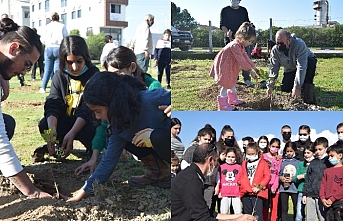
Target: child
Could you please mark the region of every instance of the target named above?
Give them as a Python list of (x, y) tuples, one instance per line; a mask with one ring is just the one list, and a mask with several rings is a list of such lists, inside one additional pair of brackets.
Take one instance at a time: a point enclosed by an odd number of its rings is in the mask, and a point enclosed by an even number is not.
[(166, 77), (167, 89), (171, 89), (170, 82), (170, 76), (171, 56), (171, 43), (170, 38), (171, 34), (171, 30), (167, 29), (166, 29), (163, 34), (163, 38), (159, 39), (156, 44), (154, 53), (155, 59), (158, 69), (158, 80), (161, 84), (163, 74), (163, 70), (165, 69)]
[[(298, 191), (296, 186), (295, 183), (292, 178), (296, 173), (296, 169), (300, 161), (296, 159), (296, 146), (294, 142), (287, 142), (284, 149), (284, 155), (283, 153), (284, 158), (280, 168), (280, 179), (281, 183), (279, 188), (280, 188), (281, 215), (281, 221), (287, 221), (288, 219), (288, 204), (289, 196), (291, 197), (293, 204), (293, 217), (296, 213), (297, 203), (297, 199)], [(292, 219), (294, 220), (294, 216)]]
[(330, 146), (328, 150), (329, 154), (329, 162), (334, 166), (324, 170), (323, 177), (320, 186), (320, 190), (319, 197), (325, 208), (326, 213), (325, 220), (336, 221), (342, 221), (343, 216), (342, 212), (343, 200), (343, 193), (342, 189), (343, 181), (342, 162), (343, 152), (343, 146), (335, 144)]
[[(276, 220), (278, 210), (279, 188), (279, 178), (280, 168), (282, 161), (281, 155), (277, 155), (280, 148), (280, 140), (277, 138), (272, 138), (270, 142), (270, 146), (267, 148), (268, 152), (263, 154), (263, 158), (267, 161), (270, 167), (271, 179), (268, 185), (268, 198), (269, 199), (264, 202), (263, 213), (264, 220)], [(268, 219), (269, 215), (269, 207), (271, 211), (270, 218), (271, 219)]]
[(310, 146), (313, 145), (313, 142), (311, 141), (310, 134), (311, 131), (309, 126), (307, 125), (301, 125), (299, 128), (299, 140), (297, 141), (295, 141), (296, 147), (297, 145), (297, 150), (296, 154), (297, 154), (299, 160), (301, 161), (305, 160), (304, 159), (303, 153), (306, 146)]
[(263, 156), (260, 156), (259, 148), (257, 147), (256, 143), (249, 143), (246, 148), (246, 159), (242, 164), (242, 173), (240, 183), (241, 187), (240, 190), (240, 194), (243, 206), (243, 214), (252, 214), (258, 216), (258, 221), (263, 221), (263, 215), (262, 211), (263, 207), (263, 199), (268, 199), (268, 191), (265, 191), (270, 180), (270, 172), (268, 163), (264, 160)]
[(260, 136), (257, 142), (258, 146), (263, 154), (266, 153), (268, 153), (268, 149), (267, 147), (269, 146), (269, 142), (267, 137), (265, 136)]
[(323, 175), (325, 169), (331, 167), (326, 151), (328, 146), (328, 140), (324, 137), (320, 137), (315, 140), (313, 145), (315, 150), (315, 158), (310, 164), (307, 170), (304, 183), (303, 190), (303, 195), (302, 200), (305, 205), (306, 203), (306, 220), (317, 220), (324, 221), (324, 214), (323, 205), (319, 198), (320, 185)]
[(176, 155), (179, 159), (181, 161), (183, 157), (183, 153), (185, 149), (185, 148), (179, 136), (181, 129), (181, 125), (182, 127), (181, 121), (177, 118), (172, 118), (171, 121), (171, 150), (175, 152)]
[[(221, 94), (217, 97), (218, 105), (218, 110), (230, 111), (236, 108), (232, 105), (238, 105), (243, 103), (244, 101), (237, 98), (237, 95), (235, 85), (237, 81), (240, 69), (241, 68), (244, 70), (249, 70), (254, 69), (257, 74), (259, 74), (259, 70), (255, 66), (254, 64), (248, 56), (245, 51), (245, 47), (250, 45), (256, 38), (256, 33), (253, 25), (245, 21), (239, 28), (235, 35), (235, 39), (224, 47), (218, 54), (215, 58), (212, 64), (210, 72), (210, 76), (215, 78), (216, 82), (222, 87), (220, 93)], [(256, 74), (250, 71), (253, 77), (256, 78)]]
[(262, 49), (261, 44), (256, 43), (254, 48), (251, 53), (252, 58), (256, 59), (260, 59), (264, 58), (267, 62), (268, 59), (267, 56), (262, 53)]
[(335, 143), (338, 144), (343, 145), (343, 122), (341, 123), (339, 123), (336, 128), (337, 133), (338, 137), (338, 141)]
[(241, 206), (239, 186), (239, 182), (241, 173), (241, 162), (237, 162), (236, 157), (236, 149), (232, 147), (226, 148), (226, 162), (219, 167), (218, 174), (219, 180), (216, 186), (215, 191), (215, 195), (218, 195), (219, 198), (222, 198), (221, 203), (220, 209), (220, 213), (227, 214), (231, 205), (233, 206), (234, 214), (240, 214), (242, 210)]
[(174, 152), (175, 151), (171, 151), (171, 179), (173, 179), (180, 170), (180, 161), (179, 159)]
[(304, 181), (306, 173), (311, 161), (314, 159), (314, 153), (315, 151), (313, 145), (311, 145), (305, 147), (303, 155), (304, 157), (304, 161), (300, 162), (298, 165), (296, 173), (293, 179), (297, 185), (298, 187), (298, 194), (297, 207), (297, 211), (295, 221), (302, 221), (305, 216), (305, 206), (302, 202), (302, 198), (303, 192), (302, 194), (303, 189)]

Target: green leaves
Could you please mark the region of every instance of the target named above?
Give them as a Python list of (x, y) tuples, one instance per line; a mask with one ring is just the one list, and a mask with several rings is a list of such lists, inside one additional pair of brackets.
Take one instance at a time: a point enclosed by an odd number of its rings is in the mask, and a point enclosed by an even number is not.
[(43, 137), (44, 141), (48, 142), (59, 143), (59, 142), (56, 137), (57, 136), (52, 136), (53, 132), (52, 133), (52, 129), (48, 129), (46, 130), (43, 131), (43, 134), (40, 135)]

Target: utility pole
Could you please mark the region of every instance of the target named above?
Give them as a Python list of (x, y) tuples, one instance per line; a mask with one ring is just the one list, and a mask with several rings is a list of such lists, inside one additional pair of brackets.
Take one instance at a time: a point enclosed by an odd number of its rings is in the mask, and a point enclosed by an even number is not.
[(211, 22), (209, 19), (209, 52), (212, 53), (212, 46), (213, 48), (212, 43), (212, 29), (211, 25), (212, 27)]

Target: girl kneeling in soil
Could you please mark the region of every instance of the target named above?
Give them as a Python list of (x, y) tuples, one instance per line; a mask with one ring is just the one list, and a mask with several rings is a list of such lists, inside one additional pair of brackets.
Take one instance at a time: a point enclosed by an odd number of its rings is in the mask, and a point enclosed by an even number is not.
[[(140, 159), (145, 158), (142, 162), (144, 166), (148, 168), (149, 172), (142, 176), (134, 176), (129, 179), (129, 185), (145, 187), (147, 185), (152, 185), (170, 189), (170, 167), (165, 163), (170, 161), (170, 129), (171, 121), (163, 111), (157, 108), (161, 105), (170, 105), (171, 100), (170, 93), (163, 89), (158, 89), (151, 91), (146, 90), (146, 86), (135, 78), (125, 75), (119, 75), (108, 72), (100, 72), (90, 79), (85, 88), (84, 93), (84, 99), (87, 105), (94, 113), (96, 118), (107, 122), (112, 126), (107, 130), (109, 137), (109, 141), (106, 152), (100, 163), (93, 173), (88, 179), (80, 191), (68, 201), (78, 201), (94, 193), (93, 184), (95, 180), (101, 184), (109, 178), (116, 166), (124, 148), (126, 148)], [(152, 170), (150, 170), (151, 165), (157, 163), (159, 164)]]
[[(136, 62), (136, 57), (133, 51), (128, 48), (123, 46), (119, 46), (119, 47), (112, 49), (109, 53), (106, 61), (104, 65), (107, 70), (115, 74), (119, 74), (128, 75), (132, 76), (147, 86), (148, 90), (158, 89), (162, 87), (159, 81), (153, 78), (148, 74), (143, 72)], [(107, 122), (101, 121), (101, 124), (97, 127), (95, 136), (92, 141), (92, 149), (93, 151), (92, 156), (89, 161), (83, 164), (76, 169), (75, 172), (78, 175), (89, 169), (91, 174), (93, 173), (101, 151), (106, 147), (106, 132), (108, 124)], [(131, 144), (127, 144), (127, 148), (126, 146), (125, 149), (130, 149)], [(144, 161), (147, 159), (143, 158), (140, 160)], [(158, 166), (156, 162), (155, 167)]]
[(221, 94), (217, 97), (218, 105), (218, 110), (222, 110), (229, 111), (235, 108), (233, 105), (238, 105), (244, 102), (244, 101), (237, 98), (237, 95), (235, 85), (237, 81), (240, 69), (240, 67), (244, 70), (248, 71), (249, 69), (253, 78), (257, 78), (256, 74), (250, 70), (254, 69), (257, 74), (259, 74), (259, 70), (255, 66), (245, 51), (245, 47), (251, 45), (256, 38), (256, 34), (254, 26), (248, 22), (244, 22), (239, 28), (235, 35), (235, 39), (224, 47), (218, 54), (215, 58), (211, 67), (210, 76), (215, 78), (216, 82), (222, 87), (220, 93)]

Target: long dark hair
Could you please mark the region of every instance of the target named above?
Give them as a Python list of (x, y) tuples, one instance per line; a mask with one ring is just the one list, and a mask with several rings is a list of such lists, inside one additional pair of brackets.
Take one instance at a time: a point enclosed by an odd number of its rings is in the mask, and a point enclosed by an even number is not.
[(63, 71), (66, 65), (66, 57), (71, 54), (78, 56), (82, 56), (85, 60), (85, 64), (89, 69), (92, 65), (91, 60), (89, 53), (88, 47), (86, 42), (82, 37), (74, 35), (70, 35), (72, 36), (68, 36), (63, 39), (60, 45), (59, 54), (59, 62), (60, 60), (59, 67), (61, 71)]
[(139, 81), (131, 76), (115, 74), (111, 72), (101, 72), (95, 74), (88, 82), (85, 87), (83, 96), (84, 100), (87, 104), (106, 106), (108, 109), (107, 115), (111, 126), (115, 128), (116, 132), (120, 133), (125, 129), (129, 128), (136, 119), (141, 108), (141, 104), (140, 91), (146, 90), (146, 87)]

